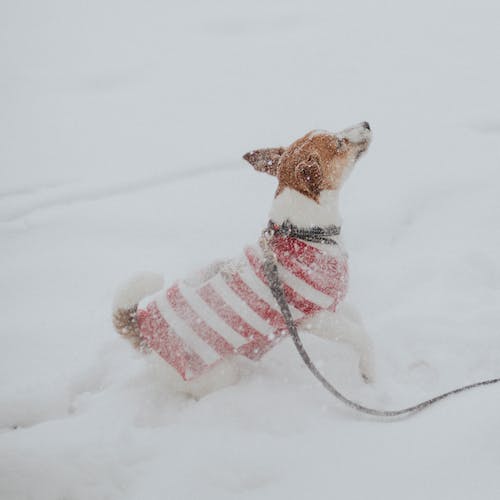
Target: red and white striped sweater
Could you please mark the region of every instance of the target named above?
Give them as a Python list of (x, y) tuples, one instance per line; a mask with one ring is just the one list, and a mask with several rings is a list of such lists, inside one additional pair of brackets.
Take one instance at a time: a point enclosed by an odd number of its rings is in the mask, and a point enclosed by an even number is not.
[[(270, 291), (262, 268), (263, 256), (259, 247), (247, 247), (242, 258), (218, 264), (205, 269), (201, 278), (194, 281), (179, 281), (169, 288), (144, 299), (138, 305), (137, 318), (141, 336), (145, 343), (178, 371), (184, 380), (195, 379), (224, 358), (238, 354), (257, 361), (287, 333), (284, 320)], [(336, 256), (295, 238), (276, 236), (271, 243), (278, 260), (279, 274), (284, 286), (285, 294), (295, 321), (300, 322), (323, 310), (334, 311), (346, 294), (348, 282), (347, 256), (337, 248)]]

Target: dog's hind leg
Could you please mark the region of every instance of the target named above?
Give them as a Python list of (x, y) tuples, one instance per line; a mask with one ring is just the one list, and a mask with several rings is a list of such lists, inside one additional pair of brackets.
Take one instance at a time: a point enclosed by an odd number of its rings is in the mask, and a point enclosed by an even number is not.
[(359, 367), (362, 378), (367, 382), (374, 382), (375, 374), (373, 348), (371, 340), (367, 334), (361, 318), (355, 309), (349, 304), (342, 302), (337, 308), (336, 312), (323, 311), (314, 316), (310, 321), (305, 322), (305, 329), (318, 336), (326, 339), (346, 342), (352, 345), (359, 355)]
[(133, 277), (118, 289), (115, 295), (113, 306), (113, 323), (117, 332), (130, 341), (135, 348), (139, 348), (141, 344), (141, 339), (136, 316), (138, 302), (143, 298), (161, 289), (164, 281), (162, 276), (154, 273), (142, 273)]

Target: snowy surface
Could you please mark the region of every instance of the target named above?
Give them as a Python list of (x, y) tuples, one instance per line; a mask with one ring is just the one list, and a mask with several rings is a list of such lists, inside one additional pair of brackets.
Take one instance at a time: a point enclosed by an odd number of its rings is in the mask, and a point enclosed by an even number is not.
[(239, 383), (196, 401), (166, 391), (160, 371), (115, 335), (110, 322), (110, 306), (115, 285), (138, 270), (159, 270), (171, 281), (215, 259), (237, 254), (245, 243), (255, 241), (266, 219), (275, 186), (272, 178), (253, 172), (239, 157), (255, 147), (285, 145), (312, 128), (340, 129), (365, 119), (371, 123), (375, 140), (343, 191), (344, 234), (351, 260), (351, 300), (359, 306), (376, 347), (378, 381), (370, 388), (357, 378), (355, 354), (346, 346), (308, 338), (305, 343), (326, 374), (353, 398), (380, 407), (397, 408), (461, 384), (500, 375), (500, 134), (499, 5), (497, 1), (415, 2), (380, 1), (126, 2), (4, 1), (0, 3), (0, 288), (1, 299), (0, 400), (0, 500), (178, 499), (483, 499), (500, 499), (500, 388), (490, 387), (449, 400), (413, 418), (389, 424), (357, 415), (332, 400), (302, 365), (289, 342), (284, 342), (258, 364), (242, 363), (244, 375)]

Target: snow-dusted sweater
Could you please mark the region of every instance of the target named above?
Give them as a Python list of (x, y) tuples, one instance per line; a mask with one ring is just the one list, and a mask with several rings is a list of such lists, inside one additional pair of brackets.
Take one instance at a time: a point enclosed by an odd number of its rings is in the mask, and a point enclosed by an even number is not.
[[(262, 268), (263, 256), (259, 247), (247, 247), (242, 258), (213, 265), (203, 270), (195, 279), (180, 281), (172, 286), (142, 300), (138, 306), (137, 318), (141, 336), (145, 343), (177, 370), (184, 380), (192, 380), (224, 358), (239, 354), (256, 361), (287, 334), (285, 322), (270, 291)], [(277, 236), (271, 241), (278, 260), (279, 273), (294, 320), (300, 323), (321, 310), (334, 311), (346, 293), (348, 281), (347, 257), (339, 250), (333, 255), (298, 239)]]

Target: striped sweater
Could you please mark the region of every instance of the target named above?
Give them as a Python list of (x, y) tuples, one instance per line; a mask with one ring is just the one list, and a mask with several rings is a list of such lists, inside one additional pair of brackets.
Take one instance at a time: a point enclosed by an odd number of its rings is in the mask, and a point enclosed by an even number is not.
[[(178, 371), (184, 380), (195, 379), (224, 358), (238, 354), (257, 361), (274, 345), (287, 334), (285, 322), (270, 291), (262, 268), (263, 256), (259, 247), (247, 247), (242, 258), (214, 265), (205, 269), (196, 279), (180, 281), (170, 287), (144, 299), (138, 305), (137, 318), (141, 337), (147, 345)], [(295, 321), (300, 322), (323, 310), (335, 311), (338, 304), (346, 294), (348, 281), (347, 257), (338, 250), (335, 256), (305, 242), (294, 238), (275, 237), (271, 243), (278, 260), (279, 274), (284, 286), (285, 294)]]

